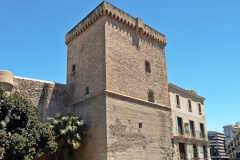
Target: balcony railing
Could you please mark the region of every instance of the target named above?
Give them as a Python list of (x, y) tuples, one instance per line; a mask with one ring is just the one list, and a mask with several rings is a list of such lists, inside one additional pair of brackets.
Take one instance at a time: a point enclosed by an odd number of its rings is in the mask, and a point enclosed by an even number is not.
[(194, 139), (207, 140), (208, 140), (208, 139), (205, 134), (204, 134), (200, 131), (198, 130), (193, 133), (195, 134), (193, 134), (188, 130), (185, 129), (183, 132), (183, 133), (178, 132), (176, 136), (181, 137)]

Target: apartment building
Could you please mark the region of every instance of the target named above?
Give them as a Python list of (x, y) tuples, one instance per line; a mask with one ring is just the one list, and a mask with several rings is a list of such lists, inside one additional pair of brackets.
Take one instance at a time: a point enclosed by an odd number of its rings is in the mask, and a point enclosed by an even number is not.
[(230, 158), (232, 160), (240, 160), (240, 127), (238, 122), (237, 124), (232, 127), (234, 135), (234, 136), (231, 140), (227, 146), (227, 150)]
[(225, 149), (225, 138), (224, 134), (219, 132), (213, 131), (209, 131), (208, 134), (208, 136), (210, 144), (210, 152), (212, 160), (225, 160), (229, 159), (229, 156), (226, 154)]
[(173, 138), (172, 143), (174, 152), (173, 157), (174, 160), (210, 160), (210, 154), (208, 138), (206, 130), (206, 124), (204, 108), (204, 100), (206, 99), (198, 95), (195, 91), (191, 90), (187, 90), (179, 87), (173, 84), (169, 84), (169, 94), (172, 111), (173, 133)]

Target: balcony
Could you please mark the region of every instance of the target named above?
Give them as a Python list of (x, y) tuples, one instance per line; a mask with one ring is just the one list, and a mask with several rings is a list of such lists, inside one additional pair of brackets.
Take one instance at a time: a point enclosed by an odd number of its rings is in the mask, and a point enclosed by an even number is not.
[(195, 134), (193, 135), (189, 132), (190, 131), (185, 129), (183, 132), (184, 133), (176, 133), (178, 134), (174, 136), (174, 140), (179, 141), (177, 142), (187, 143), (185, 142), (200, 143), (207, 144), (209, 143), (208, 138), (199, 131), (195, 131)]

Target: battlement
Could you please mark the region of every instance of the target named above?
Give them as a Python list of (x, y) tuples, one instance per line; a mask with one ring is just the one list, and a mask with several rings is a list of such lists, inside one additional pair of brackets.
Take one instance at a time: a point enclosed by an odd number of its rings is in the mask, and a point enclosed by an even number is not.
[(124, 24), (134, 29), (138, 32), (158, 42), (165, 47), (166, 43), (166, 36), (159, 32), (153, 29), (147, 25), (143, 23), (143, 21), (139, 18), (135, 18), (116, 7), (109, 3), (104, 1), (79, 23), (69, 31), (66, 35), (65, 39), (65, 43), (68, 45), (73, 39), (77, 37), (83, 32), (90, 26), (96, 22), (100, 17), (105, 16), (109, 16), (123, 24)]

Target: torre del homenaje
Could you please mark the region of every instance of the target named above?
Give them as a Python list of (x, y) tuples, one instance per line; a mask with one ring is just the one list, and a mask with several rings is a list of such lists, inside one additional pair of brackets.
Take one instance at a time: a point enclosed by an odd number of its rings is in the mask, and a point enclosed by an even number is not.
[(67, 55), (67, 80), (66, 84), (60, 84), (52, 82), (31, 79), (15, 76), (10, 71), (0, 71), (0, 83), (4, 85), (7, 90), (16, 90), (29, 99), (39, 107), (41, 120), (45, 121), (49, 116), (53, 116), (57, 113), (71, 113), (81, 116), (85, 121), (89, 127), (86, 143), (77, 154), (74, 159), (89, 160), (172, 160), (174, 156), (173, 141), (171, 106), (169, 96), (165, 54), (166, 36), (145, 24), (142, 19), (133, 17), (110, 4), (104, 1), (80, 22), (67, 33), (65, 42), (68, 48)]

